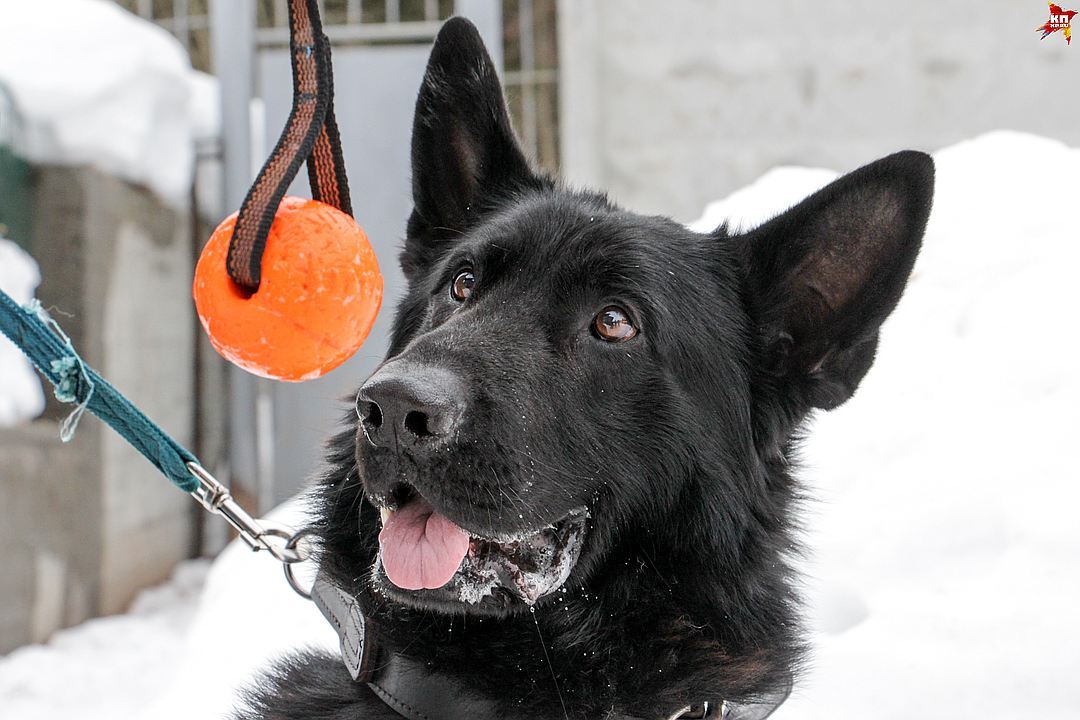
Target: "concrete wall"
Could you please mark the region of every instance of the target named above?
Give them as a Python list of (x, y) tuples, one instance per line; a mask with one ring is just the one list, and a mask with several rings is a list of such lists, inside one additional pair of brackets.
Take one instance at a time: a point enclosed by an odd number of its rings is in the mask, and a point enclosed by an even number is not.
[[(65, 446), (58, 438), (57, 423), (71, 408), (51, 400), (43, 418), (19, 428), (0, 430), (0, 545), (8, 555), (0, 578), (0, 653), (27, 641), (41, 641), (55, 630), (91, 616), (122, 611), (139, 588), (165, 579), (176, 562), (191, 555), (195, 541), (195, 504), (161, 477), (153, 467), (105, 425), (87, 413), (73, 441)], [(43, 280), (37, 295), (54, 313), (86, 360), (183, 444), (190, 441), (193, 422), (193, 379), (195, 328), (190, 298), (191, 254), (190, 220), (184, 213), (164, 207), (151, 193), (88, 168), (45, 167), (34, 170), (33, 233), (24, 245), (41, 265)]]
[(611, 191), (614, 198), (639, 211), (669, 214), (683, 221), (697, 217), (705, 205), (779, 164), (807, 164), (847, 170), (903, 147), (931, 150), (986, 130), (1008, 128), (1033, 132), (1080, 144), (1080, 45), (1066, 46), (1060, 32), (1041, 41), (1034, 29), (1048, 20), (1048, 6), (1043, 0), (967, 2), (853, 3), (840, 0), (753, 2), (610, 0), (565, 0), (559, 4), (561, 136), (564, 177)]

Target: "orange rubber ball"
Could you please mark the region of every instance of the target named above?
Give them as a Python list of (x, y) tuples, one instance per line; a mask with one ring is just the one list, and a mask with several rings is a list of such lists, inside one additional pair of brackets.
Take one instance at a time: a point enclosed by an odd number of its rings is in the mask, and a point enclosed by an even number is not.
[(297, 382), (317, 378), (340, 365), (355, 353), (369, 334), (381, 305), (383, 282), (374, 252), (363, 231), (350, 216), (325, 203), (296, 197), (283, 198), (269, 232), (261, 265), (261, 279), (258, 291), (250, 295), (231, 280), (225, 269), (229, 243), (237, 217), (235, 213), (219, 225), (206, 245), (196, 267), (193, 294), (199, 318), (214, 348), (229, 361), (258, 376)]

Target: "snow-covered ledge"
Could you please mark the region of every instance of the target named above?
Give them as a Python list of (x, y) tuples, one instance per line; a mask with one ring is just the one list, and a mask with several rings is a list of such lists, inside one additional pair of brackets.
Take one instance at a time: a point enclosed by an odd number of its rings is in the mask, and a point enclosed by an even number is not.
[(174, 207), (187, 208), (194, 165), (192, 147), (199, 118), (191, 118), (194, 77), (184, 47), (163, 29), (142, 20), (107, 0), (36, 0), (32, 2), (2, 2), (3, 25), (19, 31), (6, 33), (0, 48), (0, 82), (7, 87), (22, 118), (20, 150), (26, 159), (36, 164), (88, 165), (148, 189)]

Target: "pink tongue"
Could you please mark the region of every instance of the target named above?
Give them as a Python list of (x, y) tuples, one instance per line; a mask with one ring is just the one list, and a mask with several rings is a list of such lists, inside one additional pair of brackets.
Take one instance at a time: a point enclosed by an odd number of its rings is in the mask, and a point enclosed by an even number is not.
[(460, 566), (469, 548), (469, 535), (450, 520), (436, 512), (426, 500), (416, 498), (387, 518), (379, 536), (383, 569), (390, 581), (395, 585), (405, 590), (436, 589), (448, 583)]

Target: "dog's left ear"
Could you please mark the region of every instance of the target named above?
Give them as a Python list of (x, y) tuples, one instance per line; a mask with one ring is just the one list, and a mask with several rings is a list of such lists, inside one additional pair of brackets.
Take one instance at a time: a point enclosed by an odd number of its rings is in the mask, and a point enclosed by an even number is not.
[(416, 104), (412, 143), (412, 175), (414, 210), (408, 224), (408, 238), (401, 262), (407, 277), (436, 257), (447, 244), (469, 229), (487, 209), (526, 186), (537, 183), (512, 129), (501, 85), (492, 61), (474, 24), (457, 16), (445, 22), (436, 38)]
[(914, 264), (930, 212), (934, 171), (932, 158), (922, 153), (907, 150), (885, 158), (844, 176), (792, 208), (736, 241), (744, 266), (747, 302), (760, 335), (764, 371), (775, 378), (784, 393), (795, 393), (811, 406), (830, 410), (850, 398), (873, 361), (880, 325), (896, 306)]

